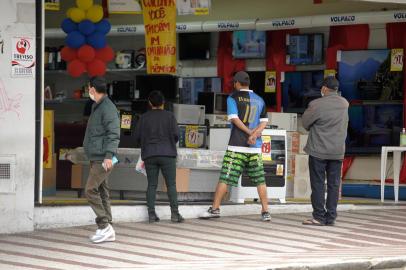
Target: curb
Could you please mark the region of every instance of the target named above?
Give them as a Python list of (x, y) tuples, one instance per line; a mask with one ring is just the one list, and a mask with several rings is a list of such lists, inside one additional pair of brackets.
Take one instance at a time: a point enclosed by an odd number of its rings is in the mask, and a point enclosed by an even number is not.
[(372, 258), (360, 259), (344, 261), (333, 261), (330, 263), (317, 263), (304, 265), (303, 263), (296, 263), (288, 266), (276, 267), (268, 268), (268, 270), (363, 270), (396, 269), (406, 269), (406, 256), (402, 257), (384, 258)]

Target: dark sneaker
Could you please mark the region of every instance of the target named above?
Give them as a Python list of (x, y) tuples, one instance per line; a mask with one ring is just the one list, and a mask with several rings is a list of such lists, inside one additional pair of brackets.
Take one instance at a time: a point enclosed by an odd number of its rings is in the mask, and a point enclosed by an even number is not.
[(150, 211), (152, 212), (148, 212), (149, 219), (149, 223), (159, 222), (160, 220), (160, 219), (157, 215), (155, 211)]
[(266, 212), (262, 212), (261, 215), (261, 220), (264, 221), (269, 221), (271, 220), (271, 216), (269, 212), (267, 210)]
[(181, 216), (179, 212), (172, 212), (171, 215), (171, 221), (177, 223), (181, 223), (185, 221), (183, 217)]
[(210, 208), (206, 211), (200, 214), (199, 217), (201, 219), (202, 219), (219, 218), (220, 216), (220, 210), (219, 208), (215, 209), (211, 208), (213, 207), (208, 207)]

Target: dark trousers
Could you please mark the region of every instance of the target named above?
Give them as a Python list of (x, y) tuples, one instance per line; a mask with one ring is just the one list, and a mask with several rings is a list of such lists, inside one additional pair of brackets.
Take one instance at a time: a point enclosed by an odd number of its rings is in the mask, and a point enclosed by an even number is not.
[[(337, 216), (337, 208), (341, 176), (342, 160), (325, 160), (317, 158), (313, 156), (309, 156), (309, 165), (311, 188), (312, 190), (311, 199), (313, 210), (313, 218), (322, 223), (333, 223)], [(327, 200), (325, 200), (325, 180), (327, 174)]]
[(161, 169), (167, 187), (167, 191), (171, 209), (173, 211), (178, 211), (178, 206), (176, 184), (176, 157), (171, 157), (158, 156), (154, 157), (151, 157), (144, 160), (147, 175), (148, 183), (147, 193), (146, 194), (148, 211), (155, 211), (156, 191), (158, 182), (159, 172)]

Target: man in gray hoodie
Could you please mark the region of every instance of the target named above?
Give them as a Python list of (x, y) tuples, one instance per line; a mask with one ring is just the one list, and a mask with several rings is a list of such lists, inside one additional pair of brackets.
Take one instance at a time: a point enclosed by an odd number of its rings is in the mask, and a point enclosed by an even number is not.
[[(304, 149), (309, 156), (309, 167), (311, 187), (312, 190), (311, 199), (313, 210), (313, 218), (304, 221), (303, 225), (314, 225), (318, 226), (327, 225), (334, 225), (337, 214), (336, 212), (338, 201), (342, 162), (345, 152), (345, 142), (347, 134), (348, 118), (348, 102), (338, 94), (339, 82), (333, 77), (328, 77), (322, 82), (321, 93), (322, 97), (311, 102), (302, 117), (303, 127), (309, 131), (309, 137), (306, 145)], [(327, 200), (325, 200), (325, 181), (327, 175)]]

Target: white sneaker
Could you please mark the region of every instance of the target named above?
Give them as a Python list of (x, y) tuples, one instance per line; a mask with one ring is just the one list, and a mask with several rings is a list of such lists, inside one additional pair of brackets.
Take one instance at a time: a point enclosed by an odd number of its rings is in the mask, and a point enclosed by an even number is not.
[(100, 233), (102, 230), (101, 229), (97, 229), (94, 235), (93, 235), (89, 237), (90, 241), (94, 241), (93, 240), (99, 237)]
[(109, 223), (108, 226), (100, 231), (98, 235), (97, 232), (91, 239), (92, 242), (95, 243), (110, 242), (115, 241), (115, 232), (113, 228)]

